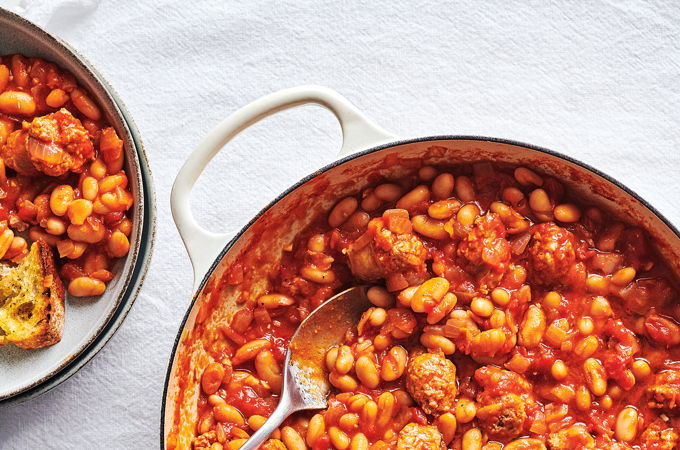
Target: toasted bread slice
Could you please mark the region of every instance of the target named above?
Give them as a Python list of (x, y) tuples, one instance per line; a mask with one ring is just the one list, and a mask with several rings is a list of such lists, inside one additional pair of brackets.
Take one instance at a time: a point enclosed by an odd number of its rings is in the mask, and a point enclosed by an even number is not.
[(18, 265), (0, 264), (0, 344), (11, 342), (23, 349), (35, 349), (53, 345), (61, 340), (64, 321), (64, 288), (55, 266), (54, 254), (49, 246), (41, 240), (34, 243), (29, 253)]

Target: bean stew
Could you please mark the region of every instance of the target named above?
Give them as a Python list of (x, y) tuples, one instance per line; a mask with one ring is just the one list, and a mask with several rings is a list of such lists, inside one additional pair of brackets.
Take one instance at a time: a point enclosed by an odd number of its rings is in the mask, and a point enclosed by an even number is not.
[(104, 293), (107, 283), (113, 279), (113, 262), (129, 253), (132, 222), (128, 212), (134, 202), (124, 167), (125, 158), (123, 143), (96, 103), (76, 81), (73, 75), (42, 59), (15, 54), (0, 57), (0, 259), (17, 262), (28, 253), (27, 239), (33, 241), (42, 240), (55, 249), (59, 257), (60, 276), (68, 283), (68, 292), (74, 296), (94, 296)]
[[(449, 167), (424, 166), (397, 180), (380, 180), (356, 195), (340, 199), (326, 215), (304, 231), (283, 251), (283, 259), (270, 279), (272, 288), (262, 296), (241, 298), (242, 307), (229, 322), (203, 331), (210, 362), (202, 369), (193, 449), (238, 449), (274, 410), (282, 383), (282, 364), (289, 340), (297, 325), (315, 308), (337, 292), (355, 284), (371, 284), (368, 295), (372, 305), (339, 346), (327, 349), (325, 364), (333, 391), (326, 410), (298, 413), (288, 419), (261, 449), (463, 449), (672, 449), (680, 447), (680, 308), (677, 279), (660, 257), (646, 231), (594, 205), (584, 204), (556, 178), (522, 167), (482, 162), (470, 165)], [(226, 273), (224, 283), (239, 283), (248, 267), (236, 267)], [(177, 423), (167, 439), (169, 449), (177, 448)]]

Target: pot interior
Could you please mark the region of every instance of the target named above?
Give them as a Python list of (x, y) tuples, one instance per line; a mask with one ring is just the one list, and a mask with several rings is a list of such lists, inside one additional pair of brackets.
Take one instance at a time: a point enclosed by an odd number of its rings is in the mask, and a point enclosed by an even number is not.
[[(213, 343), (217, 325), (228, 323), (239, 306), (238, 299), (242, 296), (259, 296), (267, 287), (268, 275), (275, 270), (284, 247), (292, 242), (297, 233), (327, 211), (342, 197), (359, 192), (382, 178), (397, 179), (406, 174), (411, 174), (423, 165), (453, 165), (484, 161), (523, 165), (559, 178), (575, 193), (582, 196), (582, 202), (595, 204), (616, 215), (623, 221), (636, 224), (648, 230), (673, 272), (679, 273), (680, 239), (674, 230), (638, 199), (610, 180), (578, 164), (546, 150), (531, 148), (518, 144), (473, 138), (442, 138), (400, 143), (365, 153), (329, 167), (306, 179), (268, 207), (232, 241), (205, 279), (187, 315), (169, 371), (163, 422), (163, 438), (167, 438), (173, 424), (177, 424), (177, 448), (190, 448), (197, 415), (197, 399), (200, 389), (200, 374), (211, 360), (204, 350)], [(229, 284), (239, 264), (248, 268), (241, 284)]]

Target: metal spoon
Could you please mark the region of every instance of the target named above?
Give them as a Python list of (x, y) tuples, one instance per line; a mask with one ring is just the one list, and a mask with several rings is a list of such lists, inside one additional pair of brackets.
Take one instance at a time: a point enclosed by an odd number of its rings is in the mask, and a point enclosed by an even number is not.
[(283, 385), (278, 406), (264, 424), (241, 446), (241, 450), (254, 450), (264, 443), (279, 425), (291, 414), (300, 410), (321, 409), (327, 407), (327, 398), (331, 389), (324, 367), (325, 354), (329, 348), (342, 342), (348, 329), (355, 327), (364, 311), (371, 306), (366, 296), (367, 285), (348, 289), (334, 296), (314, 311), (302, 322), (293, 336), (284, 362)]

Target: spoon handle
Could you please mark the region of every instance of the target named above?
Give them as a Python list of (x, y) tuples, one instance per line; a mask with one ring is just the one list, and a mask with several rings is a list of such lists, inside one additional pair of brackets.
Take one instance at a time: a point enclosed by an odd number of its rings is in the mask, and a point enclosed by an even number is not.
[(240, 448), (240, 450), (255, 450), (270, 437), (270, 436), (281, 424), (289, 415), (296, 411), (291, 402), (290, 396), (283, 394), (277, 407), (265, 422)]

